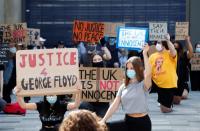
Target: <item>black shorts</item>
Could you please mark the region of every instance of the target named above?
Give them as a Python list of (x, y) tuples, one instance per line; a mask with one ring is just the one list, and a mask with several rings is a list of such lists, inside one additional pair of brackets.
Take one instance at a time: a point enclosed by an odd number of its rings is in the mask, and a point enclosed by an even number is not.
[(178, 84), (178, 88), (175, 89), (175, 94), (173, 95), (178, 96), (182, 96), (184, 89), (186, 89), (189, 93), (189, 87), (187, 82), (181, 82), (179, 83)]
[(162, 105), (166, 107), (171, 108), (173, 104), (173, 100), (174, 94), (176, 88), (159, 88), (157, 89), (158, 97), (158, 102)]

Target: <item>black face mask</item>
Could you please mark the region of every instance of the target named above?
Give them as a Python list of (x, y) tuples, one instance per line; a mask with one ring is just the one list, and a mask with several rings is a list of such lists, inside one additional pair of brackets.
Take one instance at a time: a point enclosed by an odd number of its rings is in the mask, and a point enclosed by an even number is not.
[(92, 64), (93, 67), (104, 67), (104, 64), (102, 60), (101, 62), (93, 63)]

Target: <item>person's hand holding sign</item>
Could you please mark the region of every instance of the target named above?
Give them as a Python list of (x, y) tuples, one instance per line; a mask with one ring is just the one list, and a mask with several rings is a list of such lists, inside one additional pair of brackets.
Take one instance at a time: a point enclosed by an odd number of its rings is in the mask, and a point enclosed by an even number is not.
[(166, 33), (164, 37), (166, 41), (170, 41), (170, 36), (168, 32), (167, 35)]
[(146, 55), (148, 52), (150, 47), (149, 47), (148, 43), (145, 43), (143, 49), (143, 55)]

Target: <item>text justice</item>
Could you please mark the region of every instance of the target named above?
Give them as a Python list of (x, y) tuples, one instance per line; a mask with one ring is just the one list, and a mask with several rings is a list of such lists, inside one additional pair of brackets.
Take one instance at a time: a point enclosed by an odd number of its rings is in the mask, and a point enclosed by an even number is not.
[[(21, 68), (23, 68), (27, 67), (27, 66), (32, 68), (40, 66), (56, 66), (71, 65), (75, 65), (76, 63), (76, 59), (77, 55), (76, 52), (55, 52), (57, 53), (51, 52), (47, 52), (49, 53), (43, 53), (37, 54), (31, 53), (33, 54), (21, 54), (20, 57), (20, 62), (19, 64)], [(54, 56), (55, 54), (57, 59), (53, 59), (56, 57)]]

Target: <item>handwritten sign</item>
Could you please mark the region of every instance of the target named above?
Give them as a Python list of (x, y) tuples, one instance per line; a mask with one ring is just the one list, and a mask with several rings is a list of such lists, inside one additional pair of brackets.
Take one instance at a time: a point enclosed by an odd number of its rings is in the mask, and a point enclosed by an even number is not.
[(116, 96), (118, 89), (122, 83), (123, 77), (123, 70), (119, 68), (98, 68), (84, 67), (80, 67), (79, 72), (80, 77), (82, 84), (83, 89), (82, 90), (82, 99), (83, 101), (96, 102), (96, 101), (101, 102), (108, 102), (113, 101)]
[(194, 53), (190, 63), (191, 63), (191, 70), (194, 71), (200, 71), (200, 53)]
[(189, 32), (189, 22), (176, 22), (176, 28), (175, 35), (176, 33), (175, 38), (177, 40), (185, 40), (185, 36), (188, 36)]
[(51, 95), (55, 95), (71, 93), (75, 92), (75, 88), (73, 87), (76, 87), (79, 80), (78, 54), (77, 50), (76, 48), (72, 48), (68, 49), (64, 48), (65, 49), (56, 49), (34, 50), (21, 50), (17, 52), (16, 56), (17, 82), (17, 86), (18, 86), (23, 89), (22, 90), (19, 94), (19, 95), (24, 96), (32, 96)]
[(118, 31), (118, 37), (117, 44), (117, 48), (126, 48), (136, 50), (140, 50), (144, 45), (147, 40), (148, 34), (147, 30), (146, 28), (142, 28), (128, 27), (120, 27)]
[(167, 28), (167, 23), (149, 23), (149, 40), (152, 41), (165, 40), (164, 36), (168, 33)]
[(102, 38), (104, 37), (104, 23), (97, 22), (93, 22), (81, 21), (76, 20), (74, 21), (73, 30), (73, 41), (91, 42), (97, 42)]
[(7, 63), (8, 63), (9, 55), (8, 57), (9, 53), (9, 48), (8, 44), (0, 44), (0, 63), (1, 65)]
[(13, 26), (10, 24), (2, 24), (0, 28), (2, 28), (3, 32), (3, 36), (2, 41), (4, 43), (10, 43), (12, 39), (12, 34)]
[(103, 33), (107, 36), (112, 37), (117, 37), (117, 32), (119, 27), (125, 27), (125, 24), (123, 23), (118, 23), (106, 22), (104, 23), (105, 25), (105, 33)]
[(29, 44), (35, 45), (39, 45), (40, 31), (40, 29), (38, 29), (28, 28), (27, 32), (29, 37)]
[(25, 23), (19, 23), (15, 24), (5, 24), (1, 25), (0, 29), (1, 27), (3, 30), (3, 43), (11, 43), (11, 42), (16, 44), (20, 43), (25, 44), (27, 44), (28, 40), (27, 29), (27, 24)]

